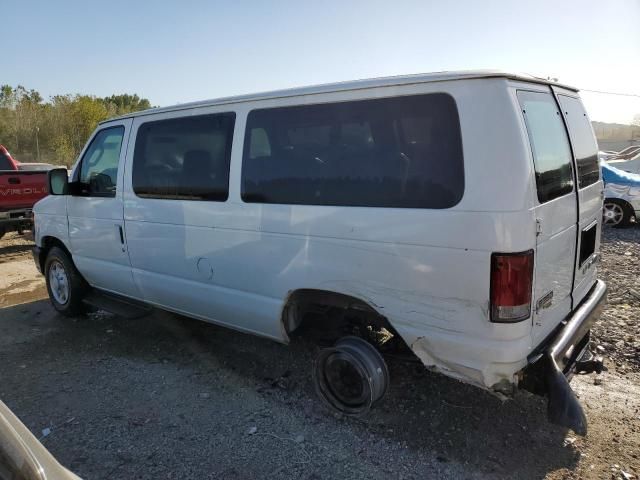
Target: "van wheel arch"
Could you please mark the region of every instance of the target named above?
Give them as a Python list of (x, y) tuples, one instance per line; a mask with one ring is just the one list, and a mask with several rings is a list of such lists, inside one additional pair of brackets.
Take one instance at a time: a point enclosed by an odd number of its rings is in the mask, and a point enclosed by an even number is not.
[(381, 332), (388, 334), (395, 340), (399, 340), (404, 347), (408, 348), (400, 336), (395, 330), (386, 317), (367, 301), (351, 295), (328, 290), (312, 289), (300, 289), (289, 292), (282, 311), (281, 323), (284, 331), (288, 338), (299, 335), (305, 335), (311, 333), (313, 337), (321, 336), (326, 342), (333, 344), (337, 339), (347, 335), (354, 335), (369, 339), (373, 344), (375, 335)]
[(294, 332), (301, 326), (304, 321), (304, 316), (313, 305), (322, 308), (337, 308), (347, 310), (361, 311), (370, 314), (372, 317), (379, 316), (378, 312), (364, 300), (345, 294), (333, 291), (316, 289), (298, 289), (290, 292), (285, 302), (282, 312), (282, 323), (287, 334)]
[(389, 371), (383, 354), (409, 354), (414, 359), (412, 352), (383, 315), (366, 300), (346, 294), (326, 290), (300, 289), (289, 293), (282, 312), (282, 324), (286, 334), (304, 338), (314, 344), (316, 352), (313, 364), (313, 378), (316, 394), (332, 411), (347, 415), (365, 415), (372, 406), (383, 398), (390, 382)]
[(68, 255), (73, 263), (73, 258), (71, 253), (65, 244), (61, 240), (56, 237), (50, 236), (46, 236), (41, 239), (41, 247), (39, 256), (38, 260), (41, 272), (44, 272), (44, 268), (47, 256), (49, 252), (53, 247), (57, 247), (64, 251)]

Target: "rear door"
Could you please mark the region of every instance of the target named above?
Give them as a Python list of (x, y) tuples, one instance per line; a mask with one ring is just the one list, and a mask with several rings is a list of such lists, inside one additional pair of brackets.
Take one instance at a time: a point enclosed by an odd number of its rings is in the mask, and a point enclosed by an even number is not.
[(534, 345), (543, 340), (572, 310), (572, 298), (578, 214), (573, 162), (571, 148), (561, 112), (551, 90), (547, 89), (517, 90), (517, 96), (525, 122), (535, 171), (537, 195), (534, 211), (537, 227), (533, 307), (533, 339)]
[(577, 167), (577, 181), (579, 205), (578, 212), (578, 231), (573, 292), (574, 309), (588, 292), (596, 280), (596, 263), (599, 250), (602, 218), (603, 185), (600, 179), (600, 170), (598, 160), (598, 148), (589, 118), (579, 97), (573, 92), (553, 87), (554, 92), (562, 111), (571, 141), (574, 160)]

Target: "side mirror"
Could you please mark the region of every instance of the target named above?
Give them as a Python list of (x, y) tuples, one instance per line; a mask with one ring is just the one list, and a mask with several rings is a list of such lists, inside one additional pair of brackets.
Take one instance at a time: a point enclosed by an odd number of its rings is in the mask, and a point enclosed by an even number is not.
[(67, 169), (61, 168), (57, 168), (48, 171), (48, 187), (50, 195), (66, 195), (68, 192), (68, 173)]

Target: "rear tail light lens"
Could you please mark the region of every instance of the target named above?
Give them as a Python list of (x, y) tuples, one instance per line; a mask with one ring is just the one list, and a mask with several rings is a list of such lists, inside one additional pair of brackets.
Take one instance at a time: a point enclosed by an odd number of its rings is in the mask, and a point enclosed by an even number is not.
[(491, 304), (491, 322), (516, 322), (524, 320), (530, 316), (534, 257), (533, 249), (522, 253), (493, 253), (491, 257), (491, 283), (490, 290)]

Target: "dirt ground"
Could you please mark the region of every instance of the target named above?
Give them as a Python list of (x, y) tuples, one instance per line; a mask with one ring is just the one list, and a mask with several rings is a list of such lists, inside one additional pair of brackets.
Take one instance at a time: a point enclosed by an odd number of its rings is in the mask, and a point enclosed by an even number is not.
[(43, 280), (32, 264), (29, 239), (12, 234), (0, 240), (0, 396), (63, 464), (85, 479), (219, 479), (453, 478), (484, 479), (638, 478), (640, 471), (640, 372), (637, 359), (640, 301), (630, 293), (630, 279), (637, 279), (640, 272), (640, 225), (623, 230), (604, 230), (602, 275), (609, 283), (612, 301), (594, 332), (594, 345), (609, 358), (609, 371), (594, 381), (595, 376), (578, 376), (571, 382), (585, 406), (590, 432), (584, 439), (546, 422), (544, 399), (523, 393), (507, 403), (477, 389), (426, 371), (421, 365), (399, 358), (388, 358), (392, 379), (391, 391), (370, 415), (359, 420), (329, 414), (315, 399), (310, 377), (311, 362), (317, 347), (302, 340), (286, 346), (160, 311), (133, 321), (100, 312), (75, 319), (61, 318), (48, 304)]

